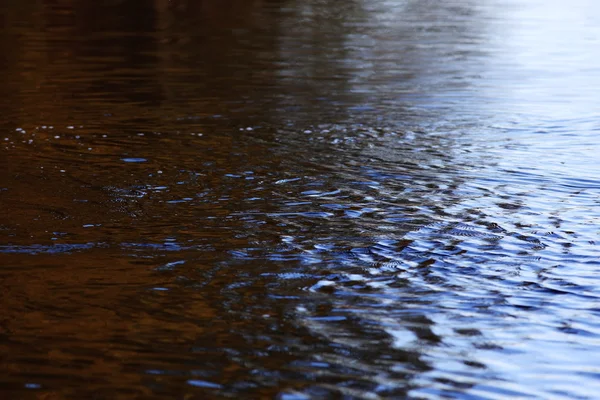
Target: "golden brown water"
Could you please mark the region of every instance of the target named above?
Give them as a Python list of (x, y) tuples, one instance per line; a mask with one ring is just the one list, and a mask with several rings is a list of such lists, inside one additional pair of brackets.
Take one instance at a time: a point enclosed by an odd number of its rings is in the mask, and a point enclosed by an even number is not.
[(0, 111), (0, 397), (8, 399), (203, 399), (207, 398), (350, 399), (408, 398), (415, 399), (595, 398), (600, 391), (600, 292), (598, 248), (600, 213), (598, 85), (600, 70), (595, 52), (600, 42), (600, 8), (592, 2), (494, 1), (184, 1), (23, 1), (0, 4)]

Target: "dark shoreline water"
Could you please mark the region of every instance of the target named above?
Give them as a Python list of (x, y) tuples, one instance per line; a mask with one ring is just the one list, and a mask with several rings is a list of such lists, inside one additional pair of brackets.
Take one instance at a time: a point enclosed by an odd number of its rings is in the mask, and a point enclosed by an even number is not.
[(600, 43), (600, 8), (591, 2), (497, 1), (261, 1), (112, 1), (101, 4), (63, 0), (52, 2), (23, 1), (0, 5), (1, 95), (0, 150), (0, 389), (1, 398), (146, 398), (415, 399), (595, 398), (600, 391), (600, 255), (599, 105), (600, 64), (594, 52)]

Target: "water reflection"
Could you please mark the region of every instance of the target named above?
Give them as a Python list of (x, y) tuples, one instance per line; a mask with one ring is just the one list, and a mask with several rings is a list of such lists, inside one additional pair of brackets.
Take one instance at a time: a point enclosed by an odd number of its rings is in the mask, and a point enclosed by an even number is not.
[[(595, 159), (597, 122), (591, 93), (581, 86), (577, 112), (552, 117), (540, 111), (570, 102), (574, 94), (556, 81), (541, 86), (532, 58), (545, 52), (539, 32), (551, 31), (558, 13), (542, 13), (542, 2), (501, 4), (497, 2), (385, 1), (335, 3), (331, 1), (156, 1), (151, 3), (22, 2), (2, 7), (6, 20), (0, 39), (4, 57), (3, 76), (0, 200), (7, 211), (0, 219), (2, 307), (0, 346), (6, 373), (0, 391), (19, 398), (29, 393), (60, 397), (275, 397), (295, 399), (343, 396), (349, 398), (542, 397), (591, 397), (594, 391), (597, 301), (598, 180)], [(582, 79), (598, 82), (590, 58), (580, 59), (599, 39), (588, 36), (572, 44), (577, 50), (552, 55), (540, 73), (553, 76), (571, 65)], [(596, 8), (581, 1), (570, 21), (597, 14)], [(539, 93), (563, 93), (565, 100), (540, 98)], [(573, 24), (572, 38), (584, 34)]]

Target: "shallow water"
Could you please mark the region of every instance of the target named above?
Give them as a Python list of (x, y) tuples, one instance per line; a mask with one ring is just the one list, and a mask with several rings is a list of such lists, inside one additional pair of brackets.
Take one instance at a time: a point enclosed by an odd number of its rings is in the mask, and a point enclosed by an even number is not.
[(278, 398), (288, 400), (331, 398), (491, 399), (520, 398), (597, 398), (600, 388), (600, 162), (600, 59), (600, 7), (593, 1), (346, 1), (225, 1), (85, 2), (61, 0), (11, 2), (0, 7), (1, 82), (0, 189), (0, 392), (3, 398)]

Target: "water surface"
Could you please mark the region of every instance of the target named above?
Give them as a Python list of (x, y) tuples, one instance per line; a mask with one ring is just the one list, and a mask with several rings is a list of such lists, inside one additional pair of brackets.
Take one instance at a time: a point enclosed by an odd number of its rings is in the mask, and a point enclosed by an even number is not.
[(13, 2), (0, 6), (1, 81), (0, 173), (0, 392), (4, 398), (143, 398), (416, 399), (595, 398), (600, 391), (600, 191), (599, 86), (600, 7), (591, 1), (343, 1), (129, 1), (89, 2), (62, 0)]

